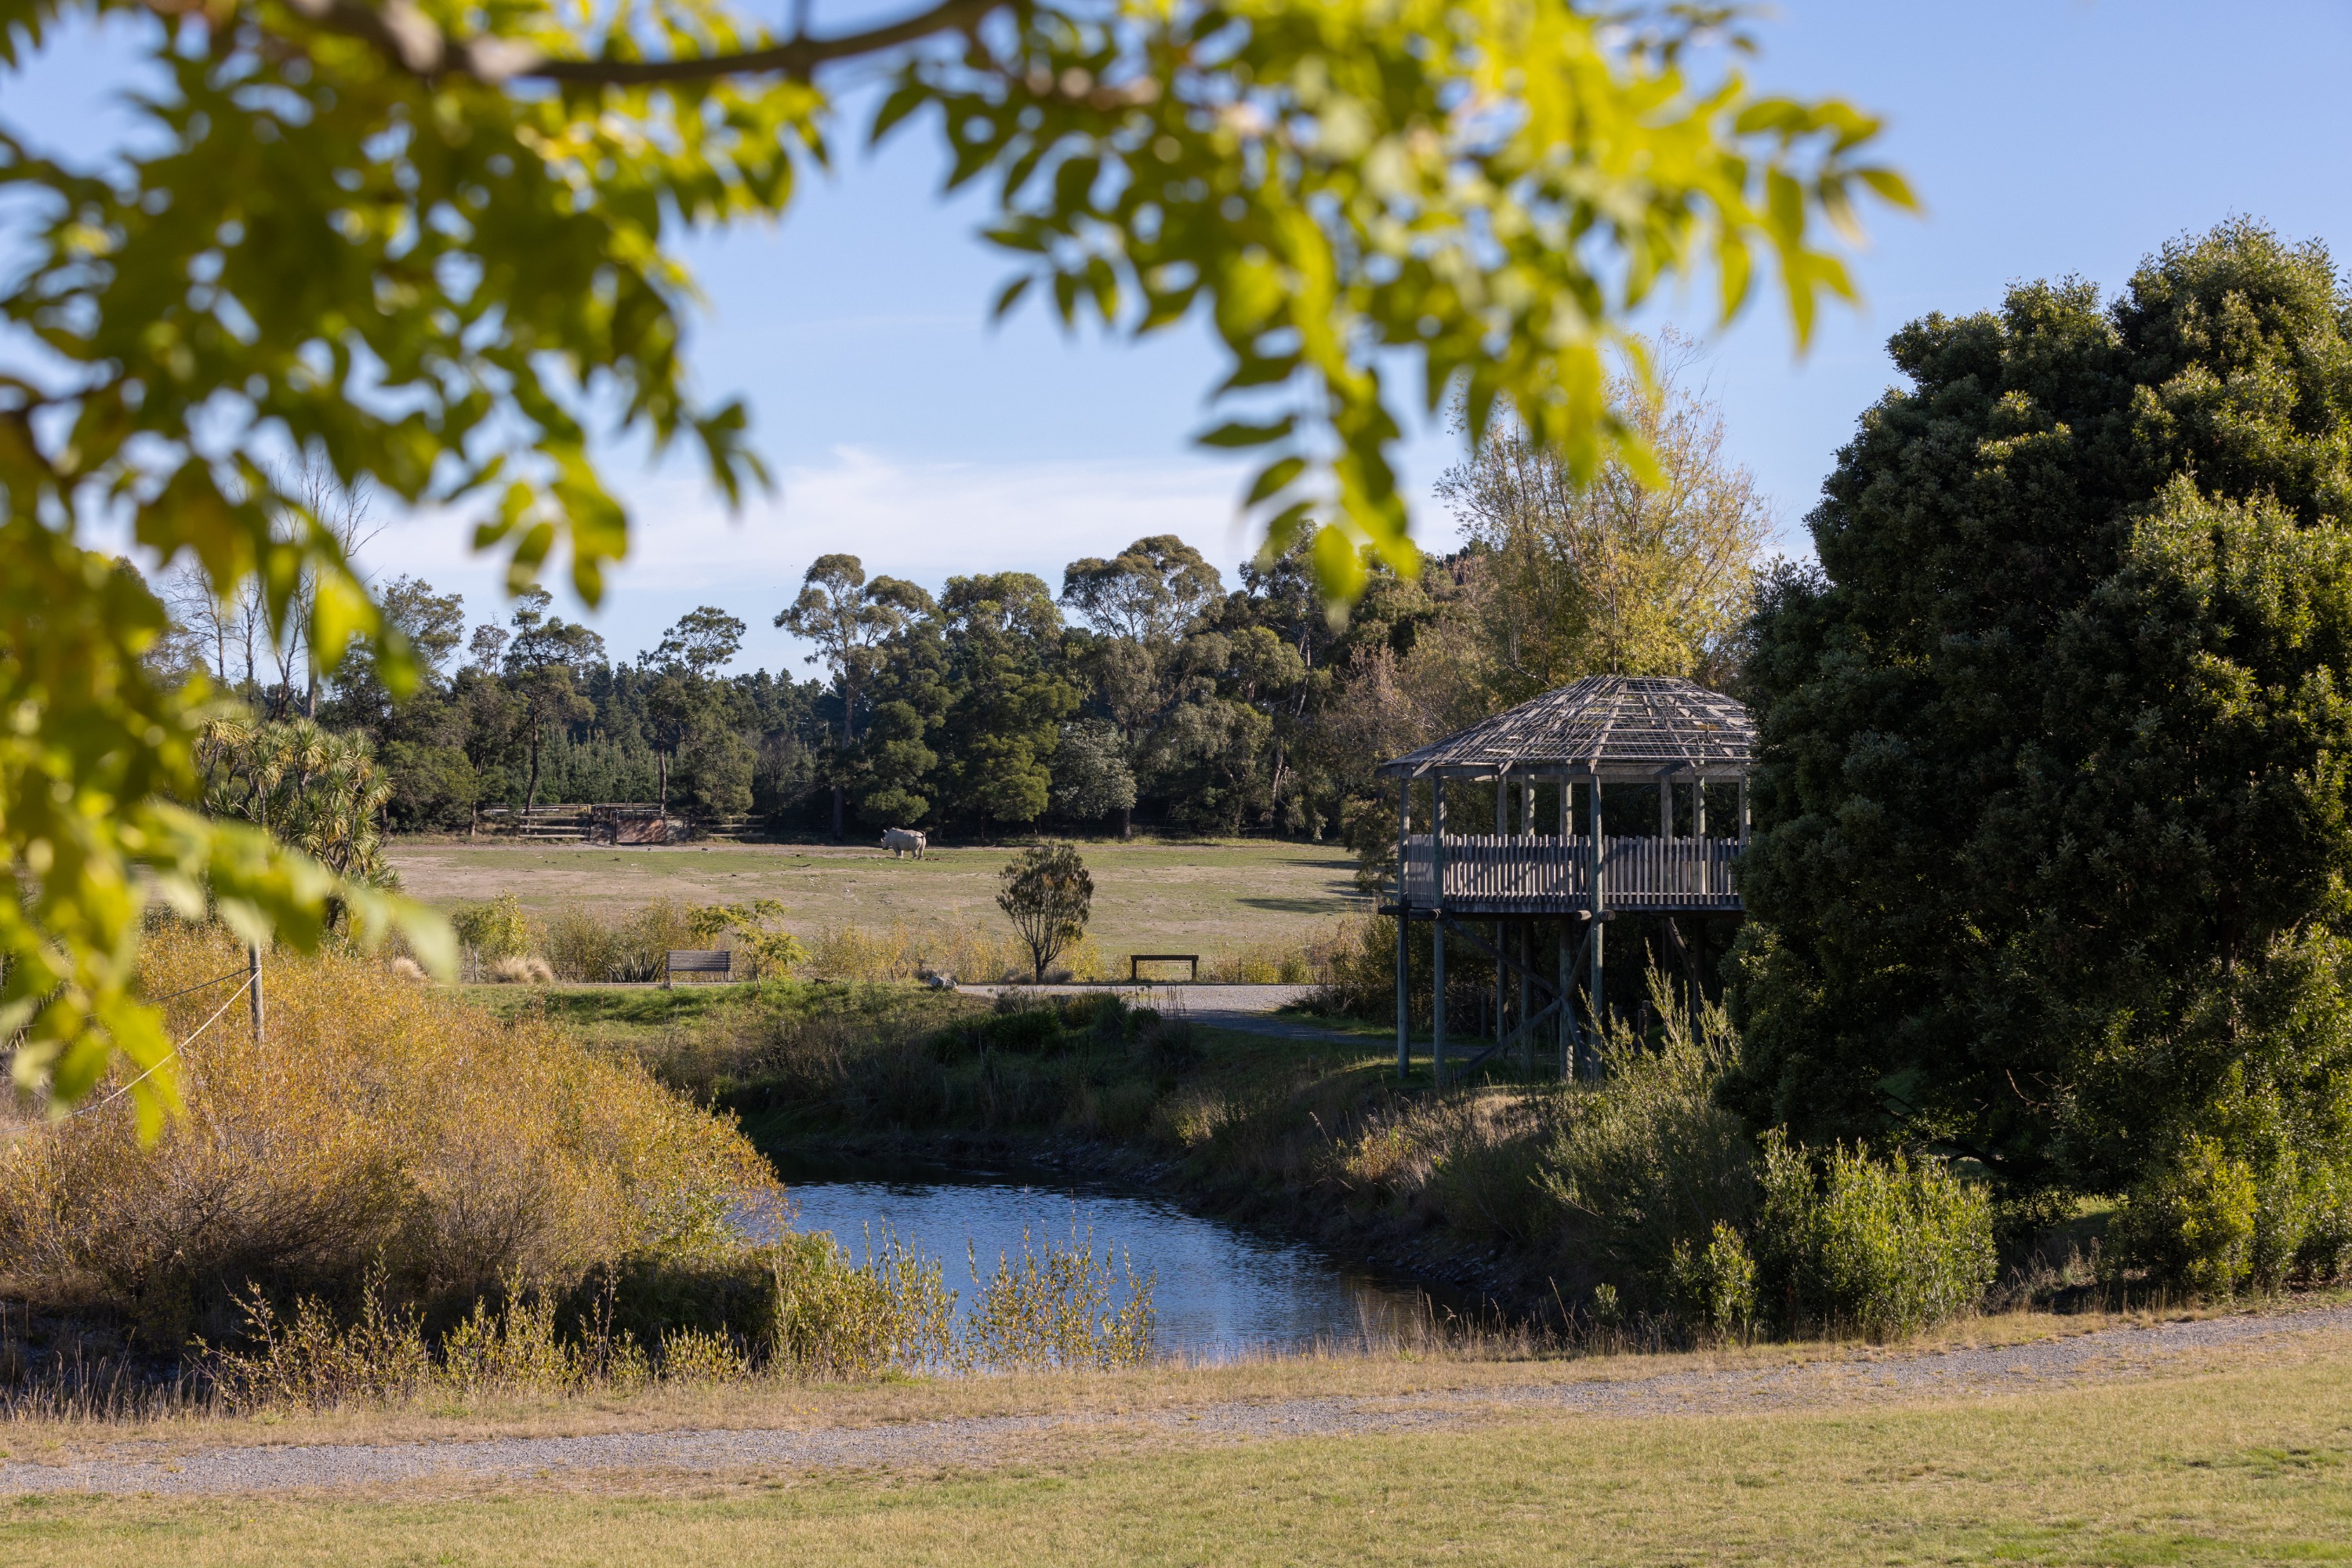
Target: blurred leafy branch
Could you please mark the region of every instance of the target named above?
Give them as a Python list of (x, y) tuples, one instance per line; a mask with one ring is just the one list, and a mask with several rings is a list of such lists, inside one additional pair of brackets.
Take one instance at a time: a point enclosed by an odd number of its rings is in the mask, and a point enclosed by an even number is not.
[[(0, 128), (0, 181), (15, 259), (1, 301), (16, 351), (0, 376), (0, 833), (23, 897), (0, 902), (0, 1036), (21, 1028), (16, 1080), (71, 1102), (121, 1054), (145, 1068), (169, 1054), (154, 1014), (132, 994), (139, 913), (150, 889), (185, 910), (210, 903), (247, 934), (312, 945), (339, 905), (369, 937), (397, 921), (429, 960), (450, 954), (446, 927), (417, 908), (342, 880), (254, 826), (202, 816), (196, 746), (217, 709), (204, 682), (166, 690), (141, 662), (165, 619), (139, 581), (75, 542), (78, 523), (120, 516), (163, 563), (192, 561), (222, 597), (257, 583), (273, 635), (301, 629), (327, 668), (363, 637), (395, 695), (414, 683), (414, 666), (299, 474), (476, 517), (476, 548), (503, 552), (518, 590), (560, 557), (589, 604), (628, 544), (628, 519), (594, 456), (616, 437), (691, 447), (730, 503), (766, 480), (738, 403), (701, 403), (688, 388), (682, 345), (695, 286), (674, 249), (683, 233), (781, 214), (803, 169), (826, 163), (837, 80), (885, 78), (872, 135), (929, 122), (946, 139), (952, 186), (992, 180), (999, 213), (988, 234), (1018, 265), (996, 308), (1038, 291), (1062, 321), (1141, 336), (1204, 316), (1230, 357), (1206, 445), (1262, 452), (1245, 502), (1276, 550), (1311, 531), (1325, 593), (1342, 604), (1360, 588), (1367, 548), (1408, 573), (1416, 563), (1391, 460), (1401, 411), (1385, 376), (1417, 363), (1424, 408), (1460, 397), (1474, 442), (1501, 408), (1582, 476), (1612, 449), (1643, 466), (1641, 442), (1608, 401), (1610, 358), (1641, 353), (1625, 321), (1664, 279), (1707, 279), (1727, 321), (1770, 273), (1801, 342), (1822, 296), (1853, 293), (1838, 253), (1863, 199), (1913, 205), (1900, 176), (1864, 160), (1879, 125), (1846, 102), (1756, 96), (1730, 65), (1747, 45), (1737, 12), (1681, 6), (1625, 15), (1562, 0), (953, 0), (865, 31), (776, 35), (712, 1), (0, 0), (0, 68), (35, 71), (58, 27), (107, 16), (153, 68), (127, 150), (85, 169)], [(168, 1070), (142, 1082), (150, 1124), (173, 1099)]]

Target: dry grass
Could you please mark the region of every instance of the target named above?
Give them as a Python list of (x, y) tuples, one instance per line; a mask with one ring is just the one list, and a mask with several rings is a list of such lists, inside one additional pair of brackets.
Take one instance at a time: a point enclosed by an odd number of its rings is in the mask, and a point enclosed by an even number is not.
[[(464, 1305), (513, 1276), (564, 1286), (597, 1266), (635, 1257), (701, 1255), (731, 1245), (727, 1212), (739, 1191), (770, 1180), (765, 1164), (730, 1124), (706, 1116), (628, 1059), (590, 1051), (547, 1024), (527, 1017), (509, 1024), (357, 957), (275, 955), (267, 965), (268, 1036), (256, 1042), (242, 1001), (184, 1050), (178, 1066), (189, 1111), (142, 1149), (128, 1100), (101, 1090), (82, 1114), (26, 1131), (0, 1156), (0, 1296), (51, 1310), (114, 1312), (137, 1323), (148, 1343), (164, 1347), (194, 1331), (217, 1340), (238, 1327), (233, 1299), (248, 1285), (349, 1296), (373, 1269), (400, 1300)], [(159, 997), (243, 966), (241, 955), (222, 934), (166, 929), (152, 933), (142, 959), (142, 985)], [(228, 992), (223, 987), (177, 996), (164, 1005), (173, 1035), (186, 1037)]]
[(16, 1459), (59, 1463), (105, 1454), (157, 1457), (245, 1444), (423, 1442), (691, 1430), (884, 1426), (913, 1422), (1019, 1415), (1087, 1415), (1174, 1411), (1223, 1403), (1349, 1397), (1377, 1401), (1439, 1393), (1468, 1395), (1715, 1372), (1811, 1366), (1866, 1367), (1894, 1357), (1952, 1349), (2019, 1345), (2193, 1314), (2017, 1313), (1973, 1318), (1888, 1347), (1830, 1342), (1717, 1345), (1701, 1351), (1537, 1352), (1522, 1335), (1435, 1329), (1369, 1347), (1360, 1343), (1210, 1363), (1178, 1360), (1106, 1369), (1078, 1357), (1066, 1367), (986, 1376), (902, 1376), (878, 1380), (649, 1378), (631, 1388), (614, 1384), (487, 1390), (471, 1401), (421, 1399), (394, 1405), (236, 1411), (183, 1406), (127, 1420), (20, 1415), (0, 1425), (0, 1446)]
[[(727, 904), (770, 897), (786, 905), (789, 928), (803, 937), (832, 928), (997, 928), (1003, 921), (994, 904), (998, 872), (1013, 852), (1004, 847), (937, 848), (920, 862), (863, 847), (726, 846), (625, 849), (421, 840), (394, 843), (388, 856), (410, 893), (446, 908), (512, 891), (541, 921), (572, 908), (607, 918), (666, 898), (684, 905)], [(1257, 950), (1294, 951), (1364, 901), (1353, 884), (1355, 862), (1343, 847), (1281, 843), (1177, 844), (1090, 843), (1080, 847), (1097, 887), (1090, 931), (1108, 963), (1125, 974), (1125, 955), (1137, 951), (1246, 955)]]
[(437, 1488), (420, 1494), (197, 1500), (55, 1499), (20, 1500), (8, 1512), (0, 1561), (74, 1565), (163, 1557), (192, 1567), (283, 1562), (488, 1562), (520, 1568), (582, 1562), (926, 1563), (1767, 1562), (1820, 1565), (1913, 1562), (2138, 1563), (2341, 1561), (2352, 1556), (2352, 1349), (2340, 1338), (2287, 1356), (2211, 1355), (2129, 1384), (2008, 1397), (1853, 1405), (1807, 1411), (1595, 1420), (1527, 1414), (1402, 1435), (1225, 1444), (1140, 1436), (1112, 1423), (1026, 1446), (993, 1468), (634, 1476)]

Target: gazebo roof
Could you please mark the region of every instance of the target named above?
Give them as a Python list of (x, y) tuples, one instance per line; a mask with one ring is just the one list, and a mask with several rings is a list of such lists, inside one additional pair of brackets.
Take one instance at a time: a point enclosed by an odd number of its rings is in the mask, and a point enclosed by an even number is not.
[(1755, 728), (1743, 704), (1683, 679), (1594, 676), (1551, 691), (1383, 764), (1379, 772), (1387, 776), (1492, 776), (1499, 773), (1586, 773), (1623, 777), (1653, 777), (1664, 771), (1732, 776), (1748, 772), (1753, 762)]

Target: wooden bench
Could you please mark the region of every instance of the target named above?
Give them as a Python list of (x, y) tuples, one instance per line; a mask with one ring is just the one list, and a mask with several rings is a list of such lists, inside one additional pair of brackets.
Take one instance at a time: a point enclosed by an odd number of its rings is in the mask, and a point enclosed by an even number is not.
[(1182, 962), (1190, 964), (1190, 978), (1197, 983), (1200, 958), (1198, 954), (1166, 953), (1139, 953), (1130, 955), (1130, 984), (1138, 983), (1139, 979), (1139, 965), (1145, 963), (1169, 963)]
[(731, 974), (731, 950), (672, 950), (666, 952), (665, 962), (664, 984), (668, 987), (677, 974), (715, 974), (724, 978)]

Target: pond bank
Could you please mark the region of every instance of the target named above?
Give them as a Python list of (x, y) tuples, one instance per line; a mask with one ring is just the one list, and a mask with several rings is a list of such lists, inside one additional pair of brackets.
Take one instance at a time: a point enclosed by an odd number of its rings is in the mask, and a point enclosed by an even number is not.
[(1562, 1306), (1551, 1284), (1503, 1250), (1473, 1246), (1444, 1228), (1412, 1224), (1395, 1215), (1356, 1211), (1316, 1187), (1282, 1188), (1210, 1168), (1149, 1144), (1061, 1132), (1014, 1133), (944, 1130), (846, 1133), (772, 1141), (747, 1128), (790, 1190), (798, 1183), (851, 1180), (932, 1182), (1001, 1181), (1117, 1194), (1172, 1205), (1188, 1215), (1277, 1246), (1307, 1248), (1342, 1270), (1425, 1295), (1439, 1322), (1490, 1328), (1525, 1324), (1559, 1325)]
[(982, 1169), (869, 1160), (787, 1169), (784, 1215), (795, 1230), (829, 1232), (855, 1255), (890, 1243), (940, 1262), (960, 1314), (970, 1310), (1001, 1259), (1034, 1256), (1045, 1247), (1084, 1247), (1133, 1282), (1150, 1281), (1158, 1353), (1191, 1362), (1218, 1363), (1244, 1356), (1327, 1351), (1367, 1351), (1426, 1341), (1432, 1326), (1475, 1308), (1457, 1294), (1414, 1279), (1351, 1264), (1293, 1237), (1204, 1216), (1168, 1196), (1128, 1182), (1090, 1179), (1012, 1163)]

